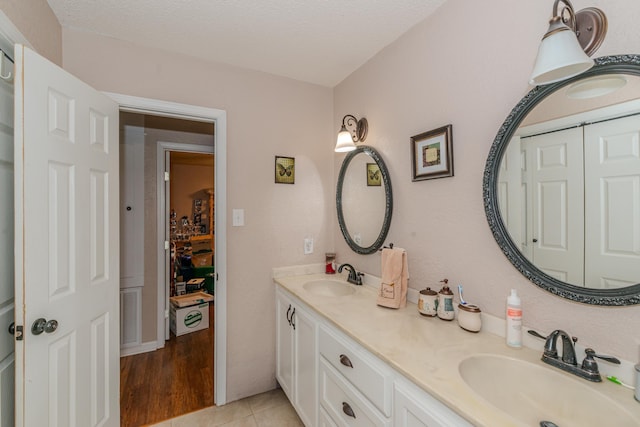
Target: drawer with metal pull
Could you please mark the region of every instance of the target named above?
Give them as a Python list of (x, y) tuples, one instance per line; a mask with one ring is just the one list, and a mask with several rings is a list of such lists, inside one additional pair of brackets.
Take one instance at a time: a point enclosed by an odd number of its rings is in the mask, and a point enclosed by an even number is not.
[(391, 416), (392, 394), (392, 377), (388, 367), (365, 351), (351, 344), (334, 332), (328, 330), (324, 326), (320, 327), (319, 347), (321, 355), (355, 387), (365, 396), (386, 416)]
[(391, 426), (391, 420), (385, 417), (352, 385), (334, 368), (325, 359), (321, 357), (320, 364), (320, 404), (338, 426), (345, 427), (386, 427)]

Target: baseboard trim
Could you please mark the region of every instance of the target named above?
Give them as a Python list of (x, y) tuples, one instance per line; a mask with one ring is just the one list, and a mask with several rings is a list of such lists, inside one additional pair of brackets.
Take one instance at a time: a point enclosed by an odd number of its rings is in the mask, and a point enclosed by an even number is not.
[(143, 344), (133, 347), (121, 348), (120, 357), (130, 356), (132, 355), (144, 353), (154, 351), (158, 349), (157, 342), (152, 340), (151, 342), (141, 343)]

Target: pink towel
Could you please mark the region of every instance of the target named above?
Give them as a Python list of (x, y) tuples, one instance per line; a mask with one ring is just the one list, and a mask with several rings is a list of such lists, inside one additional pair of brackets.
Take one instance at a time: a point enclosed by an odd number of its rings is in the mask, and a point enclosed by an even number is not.
[(407, 255), (404, 249), (396, 247), (392, 249), (386, 248), (382, 250), (381, 260), (382, 274), (382, 279), (379, 294), (377, 300), (378, 305), (391, 308), (401, 308), (406, 306), (406, 301), (409, 275), (408, 270)]

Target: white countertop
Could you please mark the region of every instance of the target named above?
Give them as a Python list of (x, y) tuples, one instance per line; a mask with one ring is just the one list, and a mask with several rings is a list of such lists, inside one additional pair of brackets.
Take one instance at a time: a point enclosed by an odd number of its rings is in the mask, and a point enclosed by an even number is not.
[[(462, 330), (455, 321), (447, 321), (420, 315), (415, 304), (408, 303), (406, 308), (395, 310), (376, 306), (376, 295), (373, 288), (365, 286), (356, 287), (355, 293), (349, 296), (333, 297), (318, 296), (305, 290), (302, 286), (308, 281), (322, 279), (341, 279), (340, 275), (330, 277), (324, 274), (308, 274), (300, 276), (274, 277), (277, 283), (357, 342), (437, 399), (475, 425), (491, 427), (523, 425), (485, 401), (466, 385), (459, 373), (458, 366), (461, 361), (474, 354), (495, 354), (530, 362), (573, 378), (595, 388), (624, 407), (631, 414), (640, 420), (640, 403), (634, 399), (632, 391), (609, 382), (591, 383), (540, 362), (541, 353), (527, 348), (515, 349), (508, 347), (503, 338), (484, 331), (473, 333)], [(564, 400), (570, 397), (561, 396)]]

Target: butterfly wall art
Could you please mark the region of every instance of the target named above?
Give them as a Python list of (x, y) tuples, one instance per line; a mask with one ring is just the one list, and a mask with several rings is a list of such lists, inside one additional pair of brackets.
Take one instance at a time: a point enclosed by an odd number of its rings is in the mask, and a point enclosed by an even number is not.
[(380, 169), (377, 163), (366, 163), (367, 181), (367, 186), (381, 186), (382, 181)]
[(295, 182), (295, 158), (291, 157), (275, 156), (275, 183), (294, 184)]

